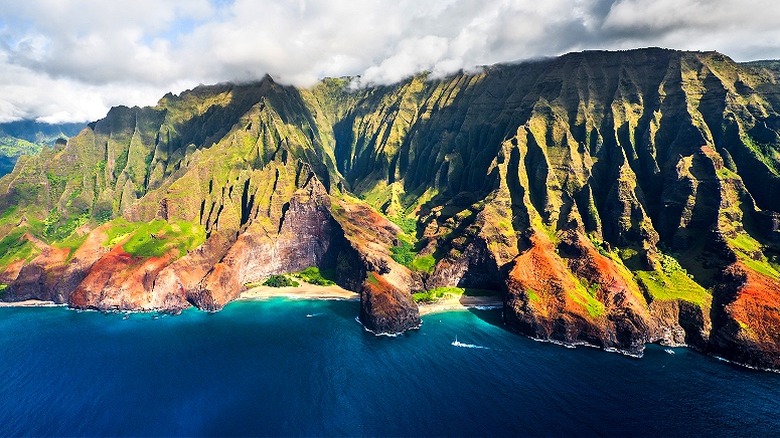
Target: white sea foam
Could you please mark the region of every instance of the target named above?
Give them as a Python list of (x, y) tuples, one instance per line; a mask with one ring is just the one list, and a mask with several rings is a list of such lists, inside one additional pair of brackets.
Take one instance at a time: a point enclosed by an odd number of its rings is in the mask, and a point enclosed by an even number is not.
[(477, 310), (490, 310), (499, 309), (503, 308), (503, 305), (476, 305), (472, 307)]
[(601, 350), (612, 353), (617, 353), (634, 358), (642, 358), (645, 352), (633, 352), (613, 347), (602, 347), (583, 341), (567, 342), (551, 339), (538, 338), (531, 336), (526, 336), (535, 341), (542, 343), (549, 343), (571, 349), (575, 349), (578, 347), (587, 347)]
[(764, 368), (750, 365), (734, 361), (715, 355), (711, 355), (716, 359), (723, 362), (753, 370), (762, 371), (766, 371), (780, 374), (780, 369)]
[(451, 343), (452, 346), (463, 348), (478, 349), (486, 349), (486, 350), (490, 349), (489, 347), (466, 343), (461, 342), (456, 339), (456, 340)]
[[(366, 327), (357, 315), (354, 320), (362, 326), (364, 330), (375, 335), (376, 336), (397, 337), (403, 334), (404, 332), (391, 333), (389, 332), (376, 332)], [(420, 324), (415, 327), (411, 327), (409, 330), (415, 329), (419, 329), (422, 324), (421, 320)]]

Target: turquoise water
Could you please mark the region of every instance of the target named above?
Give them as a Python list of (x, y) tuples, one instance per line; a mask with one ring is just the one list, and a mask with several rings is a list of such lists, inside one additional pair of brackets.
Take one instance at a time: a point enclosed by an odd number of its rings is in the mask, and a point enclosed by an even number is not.
[[(500, 310), (446, 313), (424, 317), (423, 329), (396, 338), (376, 337), (363, 331), (353, 318), (358, 312), (357, 302), (276, 300), (234, 303), (214, 315), (191, 310), (178, 316), (130, 315), (77, 312), (61, 308), (0, 308), (0, 435), (491, 435), (600, 435), (735, 436), (775, 435), (780, 428), (780, 378), (778, 374), (747, 370), (682, 348), (671, 355), (652, 345), (641, 360), (587, 348), (570, 349), (532, 341), (502, 329)], [(456, 336), (463, 343), (485, 348), (467, 348), (450, 345)]]

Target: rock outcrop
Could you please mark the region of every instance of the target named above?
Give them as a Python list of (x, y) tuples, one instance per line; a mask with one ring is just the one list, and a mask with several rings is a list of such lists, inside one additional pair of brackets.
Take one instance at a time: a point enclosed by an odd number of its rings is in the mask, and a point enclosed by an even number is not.
[(421, 324), (419, 310), (409, 294), (399, 289), (381, 276), (371, 271), (368, 276), (361, 290), (361, 307), (359, 317), (365, 328), (375, 333), (397, 334), (413, 328), (418, 328)]

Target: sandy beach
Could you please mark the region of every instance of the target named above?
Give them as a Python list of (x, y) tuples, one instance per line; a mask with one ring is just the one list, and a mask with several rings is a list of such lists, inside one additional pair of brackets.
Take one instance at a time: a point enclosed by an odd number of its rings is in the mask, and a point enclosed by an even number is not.
[(419, 304), (420, 316), (436, 313), (455, 311), (462, 311), (471, 308), (486, 306), (493, 307), (498, 307), (503, 306), (503, 302), (500, 297), (492, 296), (463, 296), (453, 298), (443, 299), (434, 303), (426, 304)]
[[(284, 287), (278, 288), (266, 286), (260, 286), (249, 289), (241, 294), (239, 300), (259, 300), (277, 297), (281, 297), (297, 299), (332, 299), (359, 300), (359, 294), (342, 288), (338, 286), (318, 286), (303, 283), (300, 287)], [(503, 303), (500, 297), (490, 296), (463, 296), (454, 298), (444, 299), (428, 304), (419, 304), (420, 316), (431, 314), (452, 311), (463, 311), (471, 308), (487, 306), (492, 307), (501, 307)]]
[(15, 302), (0, 302), (0, 307), (48, 307), (57, 306), (61, 305), (50, 301), (48, 301), (29, 299), (31, 300), (27, 300)]
[(239, 299), (246, 300), (255, 300), (266, 299), (276, 297), (281, 297), (303, 299), (332, 299), (355, 300), (359, 300), (359, 294), (340, 287), (336, 285), (328, 286), (320, 286), (303, 283), (300, 287), (278, 287), (260, 286), (251, 288), (241, 294)]
[[(240, 294), (239, 300), (260, 300), (278, 297), (297, 299), (326, 299), (359, 300), (359, 294), (334, 285), (330, 286), (320, 286), (303, 283), (300, 287), (284, 287), (278, 288), (266, 286), (253, 287)], [(427, 304), (423, 303), (419, 304), (420, 316), (431, 314), (452, 311), (463, 311), (473, 307), (492, 306), (500, 307), (504, 304), (499, 297), (489, 296), (462, 296), (440, 300), (434, 303)], [(47, 307), (60, 305), (50, 301), (35, 300), (31, 299), (17, 302), (0, 302), (0, 307)]]

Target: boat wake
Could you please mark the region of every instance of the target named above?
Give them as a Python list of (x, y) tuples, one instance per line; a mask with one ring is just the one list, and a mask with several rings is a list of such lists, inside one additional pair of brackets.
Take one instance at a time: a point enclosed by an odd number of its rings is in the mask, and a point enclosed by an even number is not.
[(322, 313), (314, 313), (312, 314), (307, 314), (306, 316), (307, 318), (311, 318), (322, 315)]
[(452, 342), (451, 345), (457, 347), (463, 348), (478, 349), (490, 349), (489, 347), (473, 344), (465, 343), (458, 341), (457, 337), (456, 335), (455, 341)]

